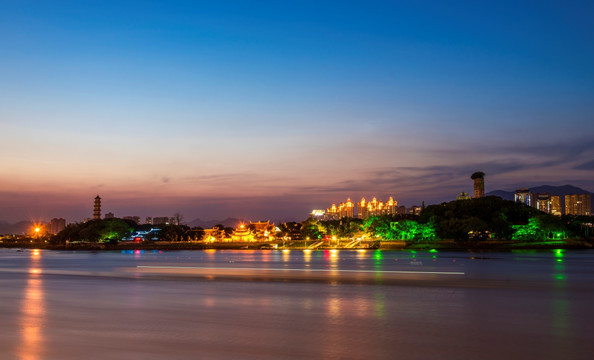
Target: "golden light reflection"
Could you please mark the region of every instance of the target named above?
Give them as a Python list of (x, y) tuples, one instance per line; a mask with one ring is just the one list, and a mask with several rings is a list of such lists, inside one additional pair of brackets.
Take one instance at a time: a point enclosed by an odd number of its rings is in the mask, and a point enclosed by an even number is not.
[(284, 262), (286, 262), (290, 261), (290, 250), (288, 249), (283, 249), (282, 252), (282, 257)]
[(40, 250), (31, 252), (31, 267), (29, 271), (29, 277), (27, 281), (21, 307), (20, 331), (21, 337), (21, 342), (17, 349), (17, 354), (20, 359), (29, 360), (41, 359), (42, 357), (44, 338), (43, 333), (46, 315), (43, 286), (39, 264)]
[(310, 249), (305, 249), (304, 251), (303, 249), (304, 257), (304, 262), (309, 263), (311, 260), (311, 254), (312, 250)]
[(327, 314), (330, 318), (335, 319), (339, 318), (341, 314), (341, 299), (337, 297), (332, 297), (327, 300), (326, 308), (327, 312)]
[(339, 250), (335, 249), (330, 249), (331, 250), (328, 250), (329, 257), (328, 257), (330, 269), (335, 271), (330, 272), (332, 273), (330, 274), (334, 275), (338, 273), (335, 270), (337, 270), (338, 266), (338, 256)]

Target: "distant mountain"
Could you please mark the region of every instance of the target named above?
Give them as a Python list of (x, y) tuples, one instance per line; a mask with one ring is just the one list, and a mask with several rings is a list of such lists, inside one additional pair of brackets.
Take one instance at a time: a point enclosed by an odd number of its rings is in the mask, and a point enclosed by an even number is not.
[(512, 191), (496, 190), (485, 194), (487, 196), (497, 196), (505, 200), (509, 200), (513, 201), (514, 199), (514, 192)]
[[(543, 185), (541, 186), (529, 188), (531, 193), (535, 194), (540, 193), (549, 193), (553, 195), (563, 196), (571, 194), (593, 194), (590, 192), (575, 186), (571, 185), (557, 186)], [(506, 200), (514, 200), (514, 191), (495, 190), (490, 192), (485, 195), (490, 196), (498, 196)]]
[(0, 223), (0, 234), (6, 234), (4, 235), (13, 234), (18, 235), (27, 234), (31, 232), (31, 228), (33, 227), (33, 223), (29, 221), (21, 221), (17, 223), (12, 224), (5, 222)]
[(211, 228), (215, 225), (220, 224), (224, 225), (226, 227), (237, 227), (239, 223), (244, 222), (248, 222), (242, 219), (234, 218), (228, 218), (224, 220), (202, 220), (198, 218), (192, 221), (187, 224), (188, 226), (193, 227)]
[(301, 218), (301, 219), (294, 217), (287, 217), (285, 218), (273, 220), (271, 218), (271, 223), (273, 223), (277, 225), (282, 223), (289, 222), (294, 222), (299, 223), (305, 220), (305, 218)]

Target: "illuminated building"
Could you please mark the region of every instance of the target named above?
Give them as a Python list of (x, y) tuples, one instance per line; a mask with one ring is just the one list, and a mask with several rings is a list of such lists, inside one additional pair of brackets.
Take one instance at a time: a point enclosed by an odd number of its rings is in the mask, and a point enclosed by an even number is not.
[(310, 217), (316, 219), (323, 219), (325, 216), (325, 211), (323, 210), (314, 209), (310, 214)]
[(409, 210), (409, 214), (416, 215), (420, 215), (421, 211), (422, 211), (422, 207), (420, 206), (411, 206)]
[(94, 204), (93, 219), (96, 220), (100, 219), (101, 217), (101, 199), (98, 194), (94, 200)]
[(591, 194), (578, 194), (580, 195), (573, 194), (565, 195), (565, 215), (572, 215), (591, 216)]
[(338, 219), (338, 211), (336, 205), (337, 204), (332, 204), (332, 206), (326, 210), (325, 214), (324, 215), (324, 220), (334, 220)]
[(128, 220), (132, 221), (136, 224), (139, 225), (140, 223), (140, 217), (138, 216), (124, 216), (123, 218), (124, 220)]
[(255, 241), (255, 239), (254, 235), (250, 229), (243, 224), (240, 224), (238, 228), (235, 229), (231, 236), (231, 241), (236, 242), (251, 242)]
[(335, 203), (329, 208), (327, 210), (324, 217), (327, 220), (337, 220), (346, 217), (350, 217), (350, 218), (354, 217), (354, 213), (355, 205), (349, 197), (345, 203), (341, 203), (337, 207)]
[(539, 193), (535, 195), (535, 200), (536, 198), (535, 204), (536, 208), (541, 211), (547, 213), (551, 213), (552, 211), (552, 206), (551, 195), (548, 193)]
[(66, 222), (64, 218), (54, 218), (49, 222), (48, 226), (48, 230), (50, 233), (55, 235), (64, 229), (66, 225)]
[(558, 195), (555, 195), (551, 196), (551, 214), (559, 216), (563, 215), (562, 214), (561, 197)]
[(520, 188), (522, 189), (517, 189), (514, 194), (514, 201), (520, 203), (522, 203), (528, 206), (533, 206), (534, 201), (533, 200), (533, 195), (528, 188)]
[(367, 201), (364, 197), (357, 205), (357, 217), (363, 219), (367, 218), (371, 216), (388, 215), (394, 215), (399, 213), (399, 209), (397, 203), (398, 202), (391, 197), (390, 196), (387, 202), (379, 201), (374, 197), (371, 201)]
[(472, 198), (468, 195), (468, 193), (466, 192), (462, 192), (457, 196), (456, 200), (468, 200)]
[(213, 227), (215, 228), (208, 229), (204, 229), (204, 234), (202, 240), (205, 242), (221, 242), (230, 241), (230, 239), (227, 239), (224, 230), (217, 227)]
[(392, 198), (394, 197), (389, 197), (388, 201), (385, 204), (384, 209), (383, 207), (384, 214), (390, 215), (394, 215), (398, 213), (398, 210), (397, 201)]
[(470, 178), (474, 180), (474, 198), (480, 198), (485, 196), (484, 183), (484, 178), (485, 174), (484, 173), (479, 171), (472, 174)]
[(275, 232), (275, 225), (268, 220), (265, 222), (261, 221), (255, 222), (250, 222), (249, 227), (252, 231), (256, 241), (269, 241), (274, 240)]
[(145, 224), (151, 224), (153, 223), (152, 218), (153, 217), (146, 217), (145, 220)]
[(399, 207), (397, 201), (390, 197), (387, 202), (379, 201), (374, 197), (371, 201), (368, 201), (364, 198), (356, 204), (352, 202), (350, 198), (345, 202), (337, 206), (334, 204), (324, 212), (323, 210), (315, 210), (309, 215), (313, 218), (322, 218), (325, 220), (339, 220), (343, 218), (353, 218), (355, 217), (364, 219), (370, 216), (389, 215), (393, 215), (406, 212), (404, 207)]

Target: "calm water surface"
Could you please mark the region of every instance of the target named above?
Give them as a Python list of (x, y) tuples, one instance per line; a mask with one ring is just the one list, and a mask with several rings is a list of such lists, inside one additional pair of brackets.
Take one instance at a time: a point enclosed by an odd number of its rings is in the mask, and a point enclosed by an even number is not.
[(378, 251), (179, 251), (65, 252), (30, 250), (0, 249), (0, 358), (5, 359), (522, 359), (591, 359), (594, 355), (594, 251), (557, 251), (498, 253), (478, 253)]

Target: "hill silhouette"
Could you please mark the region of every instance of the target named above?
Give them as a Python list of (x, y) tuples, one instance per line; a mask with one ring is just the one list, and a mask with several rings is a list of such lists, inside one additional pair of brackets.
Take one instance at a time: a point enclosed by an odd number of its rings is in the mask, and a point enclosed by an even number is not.
[[(531, 193), (535, 194), (540, 193), (549, 193), (553, 195), (563, 196), (571, 194), (593, 194), (588, 191), (572, 185), (566, 184), (568, 185), (559, 186), (543, 185), (529, 188)], [(491, 195), (498, 196), (505, 200), (514, 200), (514, 191), (496, 190), (490, 192), (485, 195), (489, 196)]]

